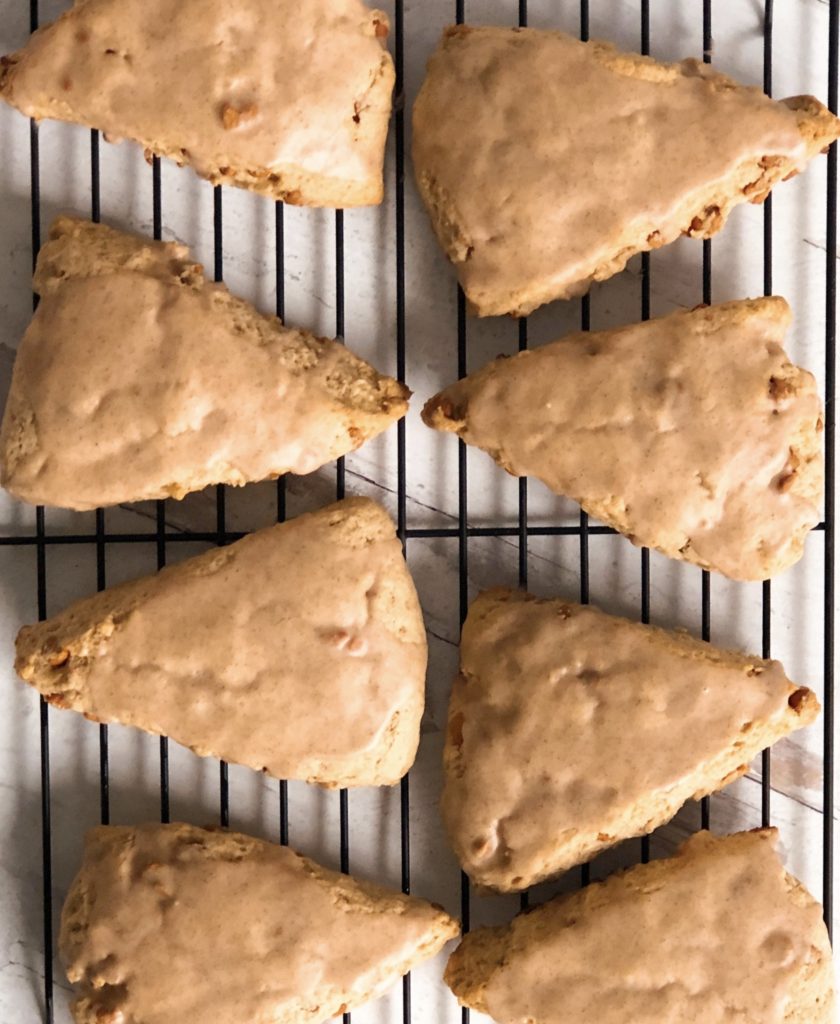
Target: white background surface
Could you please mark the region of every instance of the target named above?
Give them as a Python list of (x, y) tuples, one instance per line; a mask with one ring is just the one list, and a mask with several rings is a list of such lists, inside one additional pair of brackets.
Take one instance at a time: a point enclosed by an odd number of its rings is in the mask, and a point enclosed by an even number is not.
[[(21, 624), (37, 618), (34, 546), (0, 548), (0, 1023), (41, 1020), (43, 975), (38, 701), (12, 673), (14, 635)], [(431, 433), (418, 420), (423, 400), (457, 375), (454, 278), (436, 246), (409, 175), (406, 186), (407, 378), (416, 395), (408, 424), (408, 526), (454, 525), (457, 515), (457, 446), (453, 438)], [(442, 734), (449, 684), (457, 662), (458, 610), (457, 540), (410, 540), (407, 553), (425, 609), (430, 645), (427, 707), (420, 753), (411, 775), (411, 888), (459, 913), (459, 874), (437, 816)], [(826, 160), (820, 159), (801, 177), (776, 189), (774, 201), (774, 286), (795, 308), (788, 350), (823, 382)], [(383, 207), (346, 213), (346, 341), (386, 372), (395, 369), (395, 234), (392, 130)], [(29, 123), (5, 107), (0, 112), (0, 385), (5, 393), (15, 348), (30, 317)], [(50, 711), (53, 886), (55, 918), (78, 862), (84, 830), (99, 821), (98, 728), (77, 715)], [(780, 826), (784, 862), (821, 896), (822, 727), (821, 723), (778, 745), (773, 755), (773, 821)], [(822, 693), (823, 535), (813, 533), (803, 563), (773, 582), (773, 654), (783, 660), (791, 677)], [(331, 212), (286, 209), (286, 320), (327, 335), (335, 331), (334, 217)], [(224, 190), (224, 271), (230, 287), (267, 310), (274, 309), (274, 205), (265, 198)], [(828, 4), (823, 0), (775, 0), (774, 93), (779, 96), (809, 92), (826, 99)], [(399, 794), (396, 789), (350, 792), (350, 867), (362, 876), (400, 885)], [(120, 824), (159, 816), (158, 739), (113, 726), (110, 731), (112, 821)], [(89, 132), (49, 122), (41, 128), (42, 226), (59, 210), (90, 211)], [(763, 211), (748, 205), (738, 209), (713, 245), (713, 296), (716, 301), (762, 293)], [(102, 218), (118, 226), (151, 233), (152, 174), (136, 147), (102, 145)], [(163, 163), (163, 235), (187, 242), (212, 271), (212, 188), (191, 173)], [(714, 7), (714, 63), (747, 83), (762, 82), (762, 4), (756, 0), (718, 0)], [(592, 601), (635, 618), (639, 613), (640, 553), (621, 537), (595, 537), (590, 538)], [(335, 867), (339, 861), (338, 795), (290, 784), (291, 844)], [(761, 585), (712, 582), (712, 635), (715, 642), (761, 651)], [(171, 816), (201, 824), (218, 819), (218, 767), (171, 744)], [(701, 302), (701, 244), (685, 239), (652, 256), (653, 312), (660, 313)], [(700, 631), (700, 571), (652, 555), (652, 621)], [(469, 452), (469, 519), (474, 525), (515, 524), (517, 485), (480, 453)], [(652, 0), (652, 55), (669, 59), (702, 53), (701, 0)], [(278, 834), (278, 783), (241, 768), (231, 767), (231, 826), (271, 838)], [(444, 25), (454, 19), (454, 1), (406, 0), (406, 104), (417, 92), (425, 61)], [(539, 538), (529, 544), (530, 589), (575, 598), (579, 591), (577, 538)], [(47, 548), (48, 613), (96, 588), (96, 552), (93, 544)], [(396, 485), (396, 430), (347, 459), (348, 493), (368, 493), (393, 508)], [(641, 308), (638, 259), (629, 270), (592, 291), (592, 328), (637, 320)], [(493, 583), (516, 584), (516, 538), (469, 541), (470, 593)], [(760, 824), (760, 788), (757, 771), (712, 800), (712, 828), (723, 831)], [(417, 970), (412, 981), (414, 1022), (455, 1022), (460, 1014), (440, 979), (443, 957)], [(639, 47), (638, 0), (591, 0), (591, 33), (633, 50)], [(516, 348), (516, 323), (503, 319), (468, 323), (469, 368)], [(273, 485), (228, 492), (229, 527), (250, 528), (270, 523), (275, 514)], [(155, 543), (107, 546), (107, 584), (155, 569)], [(555, 303), (531, 317), (530, 338), (536, 345), (578, 326), (579, 303)], [(169, 527), (215, 529), (215, 495), (205, 494), (167, 505)], [(27, 0), (0, 0), (0, 53), (22, 46), (29, 30)], [(334, 474), (289, 480), (289, 513), (326, 503), (334, 493)], [(579, 31), (577, 0), (531, 0), (530, 23)], [(531, 523), (576, 522), (577, 510), (533, 483), (529, 487)], [(518, 12), (514, 0), (467, 0), (468, 21), (514, 23)], [(107, 511), (107, 531), (155, 531), (152, 506)], [(33, 534), (35, 512), (0, 495), (0, 533)], [(663, 853), (699, 823), (699, 807), (689, 806), (654, 838), (654, 853)], [(358, 1024), (402, 1020), (400, 987), (390, 997), (352, 1014)], [(514, 898), (472, 897), (473, 922), (507, 919), (517, 908)], [(52, 532), (94, 532), (94, 515), (47, 512), (47, 527)], [(637, 840), (593, 865), (595, 878), (615, 862), (638, 859)], [(67, 1023), (67, 986), (56, 963), (56, 1020)], [(169, 544), (169, 562), (195, 552), (201, 545)], [(48, 20), (67, 4), (42, 1), (41, 20)]]

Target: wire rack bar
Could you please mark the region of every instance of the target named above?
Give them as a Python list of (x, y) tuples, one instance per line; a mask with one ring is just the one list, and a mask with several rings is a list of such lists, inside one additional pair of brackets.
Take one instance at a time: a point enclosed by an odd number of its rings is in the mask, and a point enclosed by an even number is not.
[[(100, 799), (100, 824), (110, 824), (110, 789), (109, 728), (107, 724), (98, 724), (99, 753)], [(100, 158), (100, 138), (98, 130), (90, 130), (90, 177), (91, 199), (91, 219), (95, 224), (101, 221)], [(98, 507), (95, 511), (96, 577), (96, 592), (104, 591), (106, 583), (105, 510)]]
[[(763, 295), (772, 295), (773, 281), (773, 210), (772, 195), (767, 197), (763, 206)], [(774, 0), (765, 0), (763, 31), (763, 86), (765, 94), (772, 97), (772, 57)], [(762, 658), (771, 658), (772, 634), (772, 593), (770, 579), (762, 582)], [(771, 819), (771, 753), (768, 747), (761, 754), (761, 822), (763, 827), (769, 826)]]
[[(107, 825), (110, 821), (109, 762), (109, 733), (107, 724), (98, 724), (99, 740), (100, 810), (100, 822)], [(100, 158), (100, 138), (98, 130), (90, 129), (90, 161), (91, 219), (95, 224), (101, 221)], [(96, 550), (96, 588), (99, 593), (106, 588), (105, 545), (104, 539), (105, 529), (105, 512), (101, 507), (95, 510)]]
[[(590, 600), (589, 553), (589, 538), (593, 528), (590, 526), (588, 514), (581, 508), (579, 515), (579, 527), (578, 531), (579, 545), (580, 603), (586, 605)], [(579, 34), (582, 41), (589, 41), (590, 33), (589, 0), (580, 0), (579, 23)], [(580, 325), (582, 331), (589, 331), (591, 327), (591, 297), (588, 292), (581, 298), (580, 309)], [(580, 883), (583, 887), (589, 884), (591, 872), (590, 864), (586, 863), (580, 867)]]
[[(518, 586), (524, 590), (528, 589), (528, 477), (518, 477)], [(519, 317), (518, 322), (518, 351), (525, 351), (528, 347), (528, 317)], [(528, 27), (528, 0), (519, 0), (517, 22), (519, 27)], [(530, 903), (530, 894), (527, 889), (520, 894), (520, 910), (526, 910)]]
[[(469, 598), (468, 589), (468, 539), (469, 533), (467, 523), (468, 501), (467, 453), (464, 441), (459, 437), (458, 442), (458, 538), (459, 560), (459, 619), (462, 628), (467, 615)], [(457, 290), (457, 375), (459, 380), (467, 375), (467, 359), (466, 348), (467, 338), (465, 294), (459, 284)], [(471, 929), (471, 915), (470, 882), (465, 872), (460, 871), (461, 897), (460, 904), (462, 931), (466, 935)], [(465, 0), (455, 0), (455, 24), (463, 24), (465, 20)], [(469, 1024), (471, 1014), (469, 1007), (461, 1007), (461, 1024)]]
[[(212, 190), (213, 200), (214, 277), (215, 282), (223, 282), (224, 263), (223, 244), (224, 235), (223, 212), (223, 194), (221, 185), (215, 185)], [(228, 827), (230, 820), (229, 797), (229, 769), (226, 761), (219, 760), (219, 818), (221, 827)], [(224, 485), (220, 484), (216, 488), (216, 519), (217, 525), (215, 543), (222, 547), (229, 541), (226, 525), (226, 493)]]
[[(527, 589), (528, 581), (528, 481), (527, 477), (519, 477), (518, 482), (518, 583), (520, 588)], [(518, 351), (525, 351), (528, 347), (528, 317), (519, 317), (518, 322)], [(527, 27), (528, 21), (528, 0), (519, 0), (517, 23), (519, 27)]]
[[(707, 570), (701, 570), (701, 634), (703, 641), (711, 641), (711, 576)], [(702, 303), (709, 306), (712, 301), (712, 244), (710, 239), (704, 239), (702, 245)], [(712, 0), (703, 0), (703, 63), (711, 64), (713, 47), (712, 24)], [(701, 828), (709, 829), (711, 821), (711, 798), (707, 796), (701, 800)]]
[[(405, 154), (404, 7), (403, 0), (396, 0), (394, 29), (395, 51), (395, 230), (396, 252), (395, 272), (396, 332), (396, 379), (404, 384), (406, 377), (405, 196)], [(405, 556), (407, 552), (407, 480), (406, 425), (404, 419), (400, 419), (397, 425), (397, 532)], [(400, 782), (400, 843), (401, 891), (408, 895), (411, 890), (410, 800), (410, 773), (406, 772)], [(411, 976), (409, 972), (402, 979), (402, 1024), (410, 1024), (412, 1019)]]
[[(334, 225), (335, 265), (335, 332), (337, 339), (343, 340), (345, 332), (345, 291), (344, 210), (335, 210)], [(345, 787), (339, 791), (339, 826), (340, 868), (343, 873), (349, 873), (350, 832), (348, 791)], [(336, 460), (336, 500), (345, 498), (346, 488), (346, 473), (344, 456)], [(351, 1014), (346, 1011), (342, 1017), (344, 1024), (351, 1024)]]
[[(651, 578), (650, 571), (650, 553), (648, 548), (643, 547), (640, 556), (640, 619), (642, 623), (649, 624), (651, 620), (650, 607)], [(650, 320), (651, 310), (651, 252), (643, 252), (641, 258), (641, 288), (640, 303), (641, 321)], [(645, 56), (649, 56), (651, 51), (650, 28), (650, 0), (641, 0), (640, 13), (640, 52)], [(650, 835), (644, 835), (640, 842), (640, 858), (642, 863), (647, 863), (650, 858)]]
[[(160, 821), (167, 824), (170, 820), (169, 773), (169, 744), (167, 736), (159, 736), (159, 777), (160, 799)], [(162, 196), (161, 165), (159, 156), (152, 156), (152, 208), (153, 240), (158, 241), (162, 240)], [(166, 506), (164, 500), (157, 500), (155, 504), (155, 525), (156, 563), (158, 571), (165, 567), (167, 558), (166, 551), (167, 534), (166, 529)]]
[[(160, 534), (156, 532), (104, 534), (105, 543), (118, 544), (147, 543), (159, 541), (180, 543), (218, 543), (219, 531), (173, 531)], [(56, 545), (96, 544), (97, 534), (52, 534), (39, 538), (37, 531), (33, 534), (0, 536), (0, 546), (36, 546), (41, 543), (51, 546)], [(405, 529), (405, 539), (432, 538), (458, 539), (461, 532), (459, 527), (409, 527)], [(583, 530), (579, 521), (575, 524), (557, 525), (527, 525), (526, 530), (528, 536), (579, 536)], [(468, 537), (519, 538), (521, 531), (519, 526), (469, 526), (465, 529)], [(617, 530), (600, 524), (589, 524), (586, 529), (587, 536), (606, 536), (617, 535)], [(226, 544), (248, 535), (249, 531), (226, 531), (223, 535)], [(826, 527), (824, 521), (811, 530), (816, 533), (824, 532)]]
[[(275, 313), (281, 321), (285, 321), (285, 211), (283, 201), (276, 200), (274, 210), (275, 270)], [(282, 778), (278, 783), (279, 829), (279, 842), (285, 846), (289, 844), (289, 810), (288, 781)], [(284, 522), (287, 516), (286, 499), (286, 477), (281, 475), (276, 484), (276, 518), (278, 523)]]
[[(285, 321), (285, 214), (283, 201), (277, 200), (274, 207), (275, 217), (274, 229), (275, 249), (275, 312), (281, 321)], [(282, 778), (278, 783), (279, 825), (279, 838), (281, 845), (289, 845), (289, 812), (288, 781)], [(276, 518), (278, 523), (284, 522), (287, 516), (286, 499), (286, 481), (284, 476), (277, 479), (276, 487)]]

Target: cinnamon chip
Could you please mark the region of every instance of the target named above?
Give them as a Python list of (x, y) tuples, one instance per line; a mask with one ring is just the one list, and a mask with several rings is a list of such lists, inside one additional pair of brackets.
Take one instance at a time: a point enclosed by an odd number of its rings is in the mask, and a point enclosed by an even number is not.
[(229, 103), (223, 103), (221, 109), (221, 118), (223, 126), (225, 130), (232, 130), (238, 127), (242, 124), (255, 118), (258, 112), (258, 106), (254, 103), (250, 103), (238, 107)]

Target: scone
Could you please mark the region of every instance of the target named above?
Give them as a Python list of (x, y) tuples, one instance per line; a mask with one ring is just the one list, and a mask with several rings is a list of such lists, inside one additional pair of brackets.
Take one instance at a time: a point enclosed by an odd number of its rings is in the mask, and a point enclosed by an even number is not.
[(78, 988), (72, 1011), (77, 1024), (174, 1024), (315, 1024), (378, 997), (415, 965), (433, 956), (460, 931), (456, 922), (433, 904), (331, 871), (287, 848), (234, 832), (210, 831), (183, 824), (99, 827), (88, 832), (81, 869), (70, 889), (62, 912), (59, 945), (69, 979)]
[(402, 383), (382, 375), (340, 343), (284, 326), (278, 318), (261, 314), (221, 284), (208, 283), (184, 245), (151, 241), (87, 221), (59, 216), (39, 256), (33, 284), (42, 299), (19, 347), (0, 435), (0, 482), (14, 495), (29, 502), (82, 510), (145, 499), (179, 497), (214, 483), (241, 485), (291, 472), (305, 474), (354, 449), (406, 414), (410, 392)]
[(444, 978), (462, 1004), (486, 1013), (500, 1024), (667, 1024), (699, 1021), (716, 1024), (834, 1024), (831, 949), (820, 908), (800, 882), (786, 873), (775, 851), (775, 828), (722, 837), (700, 832), (685, 843), (675, 857), (636, 867), (519, 916), (508, 927), (482, 928), (467, 935), (450, 958)]
[(767, 579), (800, 559), (807, 534), (821, 517), (824, 467), (821, 444), (822, 408), (813, 375), (791, 363), (782, 346), (791, 311), (782, 298), (728, 302), (606, 332), (575, 334), (537, 349), (497, 360), (434, 396), (423, 409), (424, 422), (485, 450), (510, 474), (536, 477), (554, 491), (578, 501), (586, 511), (639, 544), (740, 580)]
[(746, 772), (755, 755), (785, 735), (814, 721), (820, 709), (814, 693), (789, 682), (780, 663), (718, 649), (680, 632), (671, 632), (605, 614), (598, 609), (499, 588), (481, 594), (471, 606), (462, 631), (459, 672), (451, 694), (444, 758), (443, 819), (461, 866), (476, 884), (505, 892), (521, 890), (582, 863), (626, 838), (646, 834), (672, 818), (686, 800), (710, 794)]
[(21, 630), (16, 641), (16, 671), (52, 704), (82, 712), (93, 721), (121, 723), (171, 737), (202, 755), (212, 755), (284, 778), (303, 779), (328, 787), (395, 784), (414, 762), (423, 707), (427, 647), (420, 605), (390, 518), (380, 506), (366, 498), (352, 498), (250, 535), (227, 547), (212, 550), (150, 576), (117, 586), (75, 603), (54, 617)]
[(79, 0), (51, 25), (40, 28), (22, 50), (1, 59), (0, 96), (27, 116), (67, 121), (102, 130), (108, 138), (136, 140), (151, 154), (169, 157), (217, 184), (235, 185), (297, 205), (343, 207), (378, 204), (382, 200), (384, 152), (395, 74), (385, 43), (389, 28), (387, 16), (357, 0), (238, 0), (234, 5), (224, 0)]
[(556, 30), (460, 26), (446, 28), (413, 109), (413, 159), (416, 179), (440, 243), (454, 265), (470, 306), (479, 315), (526, 314), (549, 300), (573, 297), (620, 271), (634, 254), (667, 244), (682, 234), (705, 238), (719, 231), (734, 206), (745, 201), (761, 202), (777, 182), (803, 170), (810, 159), (840, 136), (840, 121), (812, 96), (798, 96), (774, 103), (757, 88), (742, 86), (694, 59), (666, 65), (597, 41), (583, 43)]

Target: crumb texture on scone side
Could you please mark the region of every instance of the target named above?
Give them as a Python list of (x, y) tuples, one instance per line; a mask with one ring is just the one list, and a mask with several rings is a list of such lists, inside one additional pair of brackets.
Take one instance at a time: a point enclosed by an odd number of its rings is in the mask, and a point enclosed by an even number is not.
[(801, 96), (774, 103), (757, 88), (742, 86), (694, 59), (667, 65), (596, 41), (585, 43), (557, 31), (498, 27), (455, 26), (447, 29), (433, 56), (413, 109), (413, 160), (418, 186), (443, 249), (454, 264), (470, 305), (478, 315), (526, 314), (547, 301), (583, 294), (591, 284), (620, 272), (633, 254), (666, 245), (682, 233), (705, 238), (720, 230), (735, 204), (762, 201), (777, 182), (802, 170), (810, 159), (840, 135), (840, 121), (813, 97)]
[(177, 497), (216, 483), (240, 485), (292, 472), (306, 474), (360, 446), (406, 413), (410, 392), (402, 383), (381, 374), (338, 342), (284, 326), (276, 316), (263, 315), (222, 285), (208, 282), (184, 245), (147, 240), (87, 221), (59, 216), (39, 256), (33, 283), (42, 299), (19, 347), (0, 433), (0, 483), (26, 502), (84, 510), (138, 500)]
[(72, 1011), (77, 1024), (128, 1021), (145, 1024), (231, 1024), (235, 1021), (280, 1024), (316, 1024), (379, 996), (415, 965), (433, 956), (460, 931), (456, 922), (434, 904), (334, 872), (285, 847), (238, 833), (202, 829), (184, 824), (100, 827), (88, 832), (82, 866), (71, 887), (62, 912), (59, 945), (69, 980), (78, 988)]
[(640, 544), (740, 580), (764, 580), (782, 571), (801, 558), (806, 535), (821, 519), (824, 472), (822, 448), (823, 411), (813, 375), (791, 363), (782, 346), (791, 311), (784, 299), (772, 297), (724, 303), (600, 333), (579, 333), (509, 358), (500, 358), (432, 397), (423, 410), (424, 423), (439, 430), (451, 431), (490, 454), (509, 473), (536, 477), (556, 492), (578, 501), (587, 512)]
[(382, 201), (384, 154), (395, 74), (392, 60), (385, 45), (389, 29), (388, 16), (358, 0), (240, 0), (233, 6), (225, 0), (81, 0), (52, 24), (40, 28), (21, 51), (1, 58), (0, 96), (29, 117), (62, 120), (100, 129), (110, 138), (128, 138), (152, 153), (186, 164), (216, 184), (236, 185), (292, 204), (334, 207), (373, 205)]
[(524, 592), (498, 588), (479, 595), (470, 608), (461, 636), (460, 669), (450, 697), (441, 812), (458, 860), (475, 884), (505, 892), (519, 891), (589, 860), (624, 839), (649, 833), (670, 819), (685, 801), (709, 794), (746, 772), (754, 756), (781, 737), (816, 720), (820, 704), (811, 690), (791, 684), (780, 663), (720, 649), (687, 636), (608, 615), (594, 607), (538, 598)]
[(641, 865), (516, 917), (510, 925), (469, 932), (449, 959), (444, 979), (461, 1002), (501, 1022), (524, 1021), (534, 1024), (659, 1024), (663, 1021), (713, 1020), (718, 1024), (835, 1024), (831, 949), (819, 904), (783, 867), (776, 852), (776, 831), (768, 829), (719, 837), (703, 831), (690, 838), (673, 857)]
[(211, 755), (283, 778), (301, 779), (328, 786), (393, 785), (414, 763), (423, 709), (427, 646), (420, 604), (389, 515), (367, 498), (352, 498), (269, 528), (146, 577), (104, 591), (75, 603), (51, 619), (21, 629), (16, 642), (18, 674), (55, 706), (73, 709), (96, 721), (118, 722), (170, 737), (202, 755)]

